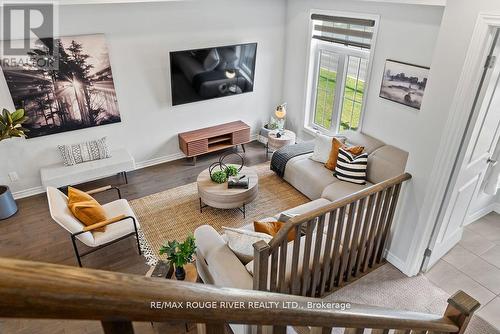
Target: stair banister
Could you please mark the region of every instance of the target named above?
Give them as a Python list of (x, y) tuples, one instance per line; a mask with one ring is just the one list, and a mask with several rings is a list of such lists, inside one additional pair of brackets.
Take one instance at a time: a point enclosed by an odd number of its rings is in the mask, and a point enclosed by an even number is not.
[[(332, 327), (353, 328), (393, 329), (455, 333), (462, 332), (479, 303), (461, 291), (452, 299), (444, 316), (404, 311), (396, 311), (372, 306), (354, 305), (348, 310), (308, 308), (287, 308), (293, 302), (305, 306), (311, 302), (319, 302), (323, 300), (298, 296), (228, 288), (127, 274), (28, 261), (0, 258), (0, 318), (74, 319), (97, 320), (102, 322), (105, 334), (133, 333), (131, 321), (143, 321), (170, 322), (175, 321), (207, 324), (207, 332), (221, 334), (225, 324), (273, 325), (277, 328), (284, 326), (309, 326), (327, 329)], [(219, 306), (231, 302), (244, 303), (247, 307), (251, 303), (277, 303), (275, 308), (224, 308)], [(206, 303), (207, 308), (201, 309), (185, 307), (188, 302)], [(174, 307), (172, 302), (183, 303), (182, 307)], [(207, 307), (215, 302), (218, 308)]]

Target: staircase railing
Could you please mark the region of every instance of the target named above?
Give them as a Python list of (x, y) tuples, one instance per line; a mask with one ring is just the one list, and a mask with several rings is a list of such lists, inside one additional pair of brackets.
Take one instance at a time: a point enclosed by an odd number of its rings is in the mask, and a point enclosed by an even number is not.
[[(269, 243), (261, 241), (254, 244), (254, 289), (259, 290), (306, 296), (321, 296), (328, 294), (361, 277), (385, 263), (384, 250), (391, 228), (402, 183), (412, 178), (410, 174), (406, 173), (372, 186), (304, 214), (291, 218), (288, 222)], [(295, 235), (293, 242), (287, 241), (290, 231)]]
[(389, 329), (395, 329), (397, 333), (463, 333), (469, 320), (479, 303), (461, 291), (449, 299), (449, 304), (443, 316), (387, 309), (353, 304), (343, 310), (339, 307), (313, 304), (323, 300), (305, 297), (248, 290), (230, 289), (195, 283), (191, 283), (126, 274), (43, 263), (0, 258), (0, 318), (83, 319), (101, 321), (105, 334), (126, 334), (133, 333), (132, 321), (170, 322), (174, 321), (204, 324), (207, 334), (224, 334), (228, 324), (271, 325), (274, 333), (285, 333), (286, 326), (312, 326), (314, 332), (326, 334), (333, 328), (345, 328), (344, 333), (364, 333), (364, 329), (372, 329), (371, 333), (388, 333)]

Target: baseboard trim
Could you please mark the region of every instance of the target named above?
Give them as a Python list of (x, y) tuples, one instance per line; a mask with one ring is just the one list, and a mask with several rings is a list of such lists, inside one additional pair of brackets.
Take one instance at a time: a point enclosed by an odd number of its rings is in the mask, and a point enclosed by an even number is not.
[(402, 260), (397, 256), (387, 250), (384, 251), (385, 255), (385, 259), (390, 263), (396, 267), (398, 269), (404, 274), (410, 277), (414, 276), (418, 273), (411, 273), (408, 269), (408, 265)]
[(136, 170), (161, 164), (173, 161), (184, 158), (187, 156), (185, 154), (181, 152), (176, 152), (178, 153), (171, 154), (164, 156), (156, 158), (145, 160), (140, 162), (136, 162)]
[(466, 226), (478, 220), (492, 212), (496, 212), (499, 213), (500, 211), (500, 203), (492, 203), (487, 206), (477, 211), (468, 217), (467, 218), (466, 223), (465, 221), (464, 226)]
[(493, 207), (493, 211), (499, 214), (500, 214), (500, 203), (494, 203)]
[[(179, 152), (159, 157), (138, 162), (136, 162), (136, 166), (135, 170), (153, 166), (181, 159), (186, 157), (185, 153)], [(18, 191), (13, 193), (14, 199), (19, 199), (32, 196), (46, 192), (43, 186), (39, 186), (37, 187), (30, 188), (23, 190)], [(250, 140), (253, 141), (257, 140), (259, 135), (257, 134), (253, 134), (250, 136)]]
[(40, 194), (45, 192), (45, 190), (42, 186), (38, 186), (38, 187), (29, 188), (24, 190), (22, 190), (15, 192), (12, 193), (13, 196), (15, 200), (19, 199), (36, 195)]

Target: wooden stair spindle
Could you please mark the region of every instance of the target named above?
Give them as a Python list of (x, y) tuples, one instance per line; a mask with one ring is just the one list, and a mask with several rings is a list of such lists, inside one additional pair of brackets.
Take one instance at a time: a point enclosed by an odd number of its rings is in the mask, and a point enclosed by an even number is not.
[(226, 328), (225, 324), (206, 324), (205, 329), (206, 327), (206, 331), (205, 334), (225, 334), (226, 332)]
[(134, 330), (131, 321), (101, 321), (101, 323), (103, 330), (105, 334), (134, 334)]
[(265, 241), (261, 240), (254, 244), (254, 274), (253, 278), (254, 280), (253, 287), (255, 290), (268, 291), (268, 274), (269, 268), (268, 268), (270, 248), (268, 244)]

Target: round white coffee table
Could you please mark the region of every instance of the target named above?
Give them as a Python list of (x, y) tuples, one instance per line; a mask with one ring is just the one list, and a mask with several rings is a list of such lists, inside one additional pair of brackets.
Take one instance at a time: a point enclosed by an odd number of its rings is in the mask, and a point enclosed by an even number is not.
[(197, 179), (197, 183), (200, 206), (200, 212), (203, 212), (203, 208), (208, 206), (221, 209), (230, 209), (237, 208), (242, 212), (244, 217), (246, 217), (245, 205), (253, 201), (258, 196), (258, 176), (251, 168), (243, 167), (239, 174), (240, 176), (244, 175), (249, 178), (249, 185), (248, 189), (234, 188), (228, 188), (227, 182), (220, 184), (213, 182), (210, 177), (209, 170), (206, 169), (200, 173)]
[(295, 144), (296, 140), (296, 135), (292, 130), (287, 130), (281, 131), (281, 135), (282, 136), (278, 137), (278, 130), (273, 130), (268, 133), (268, 141), (266, 147), (266, 155), (271, 151), (275, 151), (282, 147), (289, 145)]

